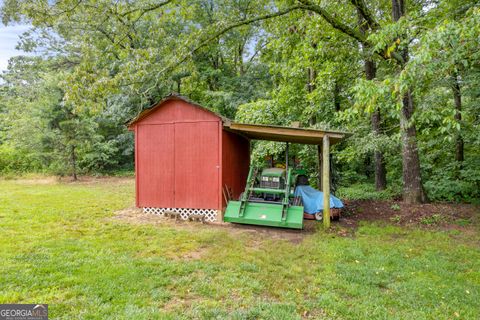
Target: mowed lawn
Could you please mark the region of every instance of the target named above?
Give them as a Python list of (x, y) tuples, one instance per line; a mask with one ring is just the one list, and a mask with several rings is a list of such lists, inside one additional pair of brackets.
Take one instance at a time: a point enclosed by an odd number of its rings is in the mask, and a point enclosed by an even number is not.
[(478, 221), (464, 230), (419, 230), (369, 223), (362, 223), (352, 236), (344, 236), (334, 231), (326, 233), (320, 229), (297, 242), (271, 236), (267, 233), (244, 232), (237, 228), (203, 225), (196, 222), (175, 223), (155, 218), (137, 222), (116, 217), (117, 211), (134, 205), (134, 187), (132, 179), (101, 179), (83, 183), (60, 183), (49, 181), (0, 181), (0, 303), (49, 303), (50, 318), (79, 319), (211, 319), (294, 319), (307, 318), (330, 319), (480, 319), (480, 236)]

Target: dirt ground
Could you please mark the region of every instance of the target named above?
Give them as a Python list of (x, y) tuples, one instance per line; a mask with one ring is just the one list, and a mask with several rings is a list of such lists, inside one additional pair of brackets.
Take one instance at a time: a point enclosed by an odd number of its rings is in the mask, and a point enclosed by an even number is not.
[[(360, 222), (364, 221), (385, 223), (408, 227), (415, 227), (431, 229), (447, 229), (467, 230), (471, 229), (472, 225), (480, 221), (480, 206), (465, 204), (456, 204), (438, 203), (414, 205), (408, 205), (398, 201), (370, 201), (345, 201), (346, 206), (339, 221), (332, 222), (332, 232), (342, 236), (353, 236)], [(152, 214), (146, 214), (139, 208), (127, 208), (116, 213), (113, 219), (118, 219), (132, 223), (143, 223), (174, 226), (178, 228), (191, 229), (198, 228), (200, 224), (202, 228), (214, 228), (236, 233), (253, 234), (260, 241), (264, 239), (281, 239), (296, 243), (300, 243), (307, 236), (314, 233), (321, 228), (322, 223), (314, 220), (304, 220), (304, 230), (286, 229), (260, 226), (224, 223), (220, 222), (204, 224), (167, 218)]]
[(361, 201), (345, 201), (346, 208), (342, 213), (342, 218), (339, 225), (355, 229), (358, 225), (359, 221), (379, 221), (404, 226), (415, 226), (425, 228), (460, 228), (469, 226), (480, 220), (480, 206), (468, 204), (444, 203), (410, 204), (406, 204), (400, 201), (380, 201), (365, 200)]
[(304, 226), (304, 230), (286, 229), (263, 226), (247, 225), (221, 222), (207, 223), (203, 224), (199, 222), (177, 220), (153, 214), (147, 214), (138, 208), (133, 207), (115, 212), (113, 219), (120, 220), (135, 224), (144, 224), (165, 225), (174, 226), (177, 228), (188, 229), (192, 230), (199, 227), (204, 228), (213, 228), (230, 232), (249, 234), (255, 234), (255, 237), (260, 240), (265, 239), (280, 239), (287, 240), (293, 243), (300, 243), (306, 235), (314, 233), (321, 224), (320, 222), (309, 220), (305, 220)]

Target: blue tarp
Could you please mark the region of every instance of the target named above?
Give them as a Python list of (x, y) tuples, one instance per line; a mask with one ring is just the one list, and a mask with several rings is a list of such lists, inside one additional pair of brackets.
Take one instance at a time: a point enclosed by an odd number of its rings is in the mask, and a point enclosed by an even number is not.
[[(301, 196), (304, 208), (304, 212), (310, 214), (314, 214), (318, 212), (323, 212), (323, 192), (317, 190), (309, 186), (305, 185), (301, 185), (296, 187), (295, 192), (295, 196)], [(343, 208), (343, 204), (341, 200), (330, 194), (330, 208)]]

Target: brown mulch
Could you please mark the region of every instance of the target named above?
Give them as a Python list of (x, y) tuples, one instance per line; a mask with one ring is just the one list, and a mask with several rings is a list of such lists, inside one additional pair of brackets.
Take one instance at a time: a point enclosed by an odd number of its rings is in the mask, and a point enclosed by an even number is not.
[(458, 229), (472, 224), (479, 221), (480, 217), (480, 206), (468, 204), (440, 203), (414, 204), (407, 204), (400, 201), (359, 200), (358, 200), (356, 201), (345, 201), (345, 206), (340, 223), (341, 226), (355, 228), (358, 226), (359, 221), (382, 222), (404, 226), (419, 226), (427, 228), (453, 228)]

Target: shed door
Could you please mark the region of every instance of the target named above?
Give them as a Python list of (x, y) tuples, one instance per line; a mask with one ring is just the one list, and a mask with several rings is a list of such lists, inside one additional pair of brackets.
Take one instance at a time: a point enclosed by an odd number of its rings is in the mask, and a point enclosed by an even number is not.
[(219, 201), (219, 151), (218, 122), (216, 122), (175, 123), (175, 207), (180, 208), (188, 208), (217, 209)]
[(175, 206), (174, 197), (174, 185), (175, 181), (174, 176), (174, 124), (160, 124), (158, 125), (139, 125), (137, 134), (139, 143), (137, 147), (138, 157), (138, 188), (139, 206), (144, 207), (152, 207), (171, 208)]

